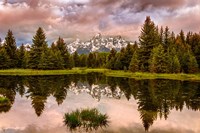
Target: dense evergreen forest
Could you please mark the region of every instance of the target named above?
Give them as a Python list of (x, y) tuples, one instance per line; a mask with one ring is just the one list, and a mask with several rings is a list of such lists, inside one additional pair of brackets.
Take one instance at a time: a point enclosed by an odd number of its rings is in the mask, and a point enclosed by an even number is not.
[(134, 44), (128, 43), (127, 47), (123, 48), (118, 52), (113, 48), (109, 53), (98, 52), (94, 52), (87, 54), (82, 54), (80, 55), (76, 52), (70, 54), (67, 49), (67, 45), (62, 38), (59, 37), (56, 43), (52, 43), (50, 48), (47, 43), (45, 34), (42, 28), (38, 28), (35, 35), (32, 39), (33, 43), (30, 48), (31, 49), (26, 49), (23, 44), (17, 49), (15, 38), (11, 30), (8, 30), (8, 32), (3, 43), (1, 43), (0, 50), (0, 69), (22, 68), (37, 69), (45, 70), (66, 69), (71, 69), (74, 67), (104, 68), (115, 70), (128, 70), (134, 72), (141, 71), (141, 72), (164, 73), (195, 73), (199, 71), (200, 61), (200, 33), (195, 33), (189, 32), (186, 34), (181, 30), (179, 34), (175, 35), (175, 33), (170, 31), (168, 27), (164, 27), (166, 28), (156, 26), (150, 17), (146, 17), (146, 19), (142, 27), (141, 32), (139, 38), (139, 42), (135, 42)]

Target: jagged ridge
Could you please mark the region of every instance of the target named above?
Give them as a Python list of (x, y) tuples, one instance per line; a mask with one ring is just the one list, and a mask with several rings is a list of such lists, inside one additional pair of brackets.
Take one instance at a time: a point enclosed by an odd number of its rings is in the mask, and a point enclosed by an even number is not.
[(77, 40), (71, 43), (67, 44), (67, 47), (70, 53), (72, 53), (76, 51), (80, 54), (84, 53), (95, 52), (95, 51), (102, 52), (107, 52), (111, 50), (113, 48), (117, 50), (117, 51), (121, 49), (122, 47), (126, 47), (126, 46), (128, 43), (128, 41), (127, 41), (120, 36), (110, 37), (102, 37), (102, 35), (101, 34), (97, 34), (97, 35), (93, 37), (93, 38), (88, 41), (84, 42), (81, 42), (80, 39), (75, 39)]

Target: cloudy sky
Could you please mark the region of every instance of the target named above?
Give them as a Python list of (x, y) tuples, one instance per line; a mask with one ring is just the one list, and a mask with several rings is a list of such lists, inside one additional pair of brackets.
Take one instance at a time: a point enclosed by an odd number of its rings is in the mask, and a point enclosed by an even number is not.
[(6, 32), (10, 29), (12, 30), (17, 40), (17, 44), (24, 43), (31, 43), (33, 35), (34, 35), (38, 27), (43, 27), (46, 33), (49, 44), (60, 36), (64, 38), (67, 41), (71, 41), (77, 38), (87, 40), (97, 33), (101, 33), (104, 35), (121, 35), (129, 40), (136, 40), (140, 33), (140, 29), (146, 17), (147, 16), (151, 16), (152, 20), (158, 25), (169, 26), (171, 31), (172, 30), (178, 33), (182, 29), (187, 32), (187, 31), (200, 32), (200, 0), (0, 0), (0, 38), (4, 39)]

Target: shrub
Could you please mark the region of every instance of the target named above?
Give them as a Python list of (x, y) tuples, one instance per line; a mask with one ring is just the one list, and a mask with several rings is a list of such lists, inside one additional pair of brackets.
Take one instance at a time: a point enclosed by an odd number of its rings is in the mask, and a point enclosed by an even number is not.
[(70, 113), (66, 113), (64, 117), (64, 124), (68, 126), (70, 130), (76, 130), (77, 128), (81, 128), (87, 131), (97, 130), (100, 126), (102, 128), (108, 126), (108, 116), (105, 114), (101, 114), (97, 109), (93, 108), (94, 109), (87, 109), (77, 110)]

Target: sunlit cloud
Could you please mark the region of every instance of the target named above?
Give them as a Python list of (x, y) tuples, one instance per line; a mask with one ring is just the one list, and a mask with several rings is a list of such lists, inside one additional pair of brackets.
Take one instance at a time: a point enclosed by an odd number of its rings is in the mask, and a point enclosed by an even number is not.
[(66, 0), (61, 0), (57, 1), (53, 0), (2, 0), (0, 3), (0, 37), (4, 38), (8, 29), (11, 29), (17, 39), (17, 44), (24, 43), (31, 43), (32, 37), (39, 26), (43, 27), (46, 33), (49, 44), (50, 43), (60, 36), (66, 40), (79, 38), (85, 40), (90, 38), (97, 33), (101, 33), (104, 35), (120, 35), (132, 41), (136, 40), (140, 33), (140, 28), (144, 21), (146, 16), (150, 16), (157, 25), (169, 26), (171, 30), (174, 30), (177, 34), (182, 29), (185, 31), (199, 32), (200, 14), (199, 15), (200, 7), (200, 0), (175, 0), (177, 1), (171, 0), (166, 1), (154, 0), (145, 1), (137, 0)]

